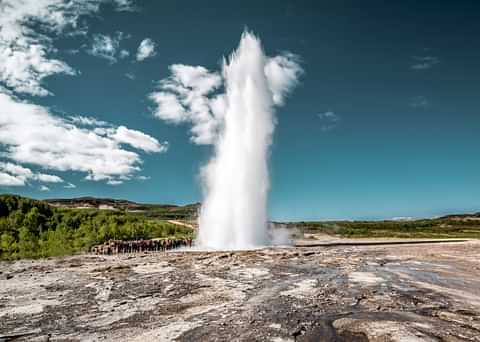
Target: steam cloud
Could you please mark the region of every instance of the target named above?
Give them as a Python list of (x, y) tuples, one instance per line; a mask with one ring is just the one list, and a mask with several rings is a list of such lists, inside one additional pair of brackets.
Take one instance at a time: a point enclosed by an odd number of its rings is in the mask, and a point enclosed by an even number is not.
[(213, 158), (201, 171), (205, 195), (199, 219), (200, 228), (196, 244), (202, 248), (225, 249), (241, 249), (267, 245), (271, 243), (267, 227), (267, 206), (269, 183), (267, 160), (275, 125), (275, 106), (283, 105), (285, 97), (295, 86), (302, 71), (294, 54), (284, 54), (273, 57), (267, 57), (262, 48), (260, 40), (250, 32), (243, 32), (238, 49), (233, 52), (228, 60), (223, 62), (222, 73), (212, 72), (203, 67), (177, 64), (170, 67), (172, 76), (160, 82), (158, 89), (149, 96), (156, 104), (154, 115), (161, 119), (174, 123), (188, 122), (192, 124), (191, 141), (197, 144), (213, 144), (215, 151)]

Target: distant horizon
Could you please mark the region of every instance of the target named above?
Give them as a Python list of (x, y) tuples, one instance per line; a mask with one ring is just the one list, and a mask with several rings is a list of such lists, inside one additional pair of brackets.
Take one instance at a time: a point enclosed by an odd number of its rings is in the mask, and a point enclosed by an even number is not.
[[(452, 215), (456, 215), (475, 214), (480, 213), (480, 210), (449, 210), (447, 209), (431, 216), (395, 216), (387, 217), (363, 216), (347, 218), (311, 217), (291, 219), (279, 219), (270, 217), (268, 221), (277, 222), (290, 222), (313, 221), (377, 221), (411, 221), (425, 219), (432, 219)], [(107, 197), (87, 195), (83, 195), (72, 197), (35, 197), (19, 195), (14, 193), (1, 193), (0, 196), (5, 195), (10, 195), (26, 197), (41, 201), (56, 200), (54, 199), (65, 200), (73, 199), (90, 198), (112, 200), (123, 200), (139, 204), (162, 205), (166, 205), (183, 206), (202, 203), (200, 201), (190, 202), (166, 202), (144, 201), (138, 201), (133, 199), (116, 197)]]
[[(260, 39), (266, 56), (279, 56), (295, 62), (302, 71), (277, 111), (268, 167), (270, 173), (269, 214), (273, 220), (380, 219), (400, 217), (432, 217), (450, 213), (476, 212), (480, 206), (479, 114), (480, 37), (479, 1), (464, 0), (452, 2), (424, 1), (383, 2), (378, 0), (356, 1), (243, 1), (239, 3), (211, 0), (208, 7), (197, 1), (188, 1), (188, 10), (174, 2), (155, 2), (143, 0), (100, 0), (68, 2), (64, 0), (24, 1), (7, 0), (0, 10), (0, 99), (0, 191), (36, 198), (77, 197), (87, 194), (97, 197), (126, 198), (145, 203), (189, 203), (201, 201), (203, 193), (200, 171), (213, 156), (212, 136), (224, 111), (218, 102), (205, 101), (206, 94), (214, 98), (223, 92), (222, 59), (236, 49), (246, 26)], [(198, 82), (195, 100), (174, 96), (184, 82)], [(186, 110), (195, 102), (194, 117)]]

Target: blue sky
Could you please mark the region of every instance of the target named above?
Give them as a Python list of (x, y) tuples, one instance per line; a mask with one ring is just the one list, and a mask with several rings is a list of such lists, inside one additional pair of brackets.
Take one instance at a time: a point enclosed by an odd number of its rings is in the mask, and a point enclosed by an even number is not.
[[(192, 144), (188, 124), (171, 124), (154, 117), (155, 105), (149, 98), (159, 81), (169, 77), (172, 64), (200, 65), (210, 70), (219, 70), (222, 59), (236, 48), (243, 30), (247, 27), (260, 37), (268, 56), (288, 51), (298, 55), (304, 72), (298, 85), (278, 111), (270, 164), (271, 177), (270, 212), (272, 219), (285, 220), (361, 218), (426, 217), (452, 212), (478, 211), (480, 207), (479, 114), (478, 81), (480, 77), (479, 6), (476, 1), (404, 1), (387, 4), (382, 1), (247, 1), (238, 2), (209, 1), (207, 6), (197, 1), (142, 1), (106, 0), (72, 1), (75, 6), (65, 7), (63, 0), (15, 1), (6, 0), (0, 14), (0, 191), (41, 198), (54, 197), (96, 196), (122, 198), (143, 202), (184, 204), (202, 200), (197, 170), (211, 157), (211, 146)], [(93, 125), (80, 117), (98, 120)], [(139, 47), (143, 40), (145, 49), (139, 56)], [(33, 45), (40, 46), (39, 52), (28, 49)]]

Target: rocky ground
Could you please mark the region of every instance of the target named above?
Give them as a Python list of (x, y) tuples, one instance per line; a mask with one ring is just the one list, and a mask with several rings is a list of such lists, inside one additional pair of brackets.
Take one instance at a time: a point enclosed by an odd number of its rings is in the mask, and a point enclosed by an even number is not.
[(35, 261), (22, 261), (0, 264), (0, 341), (171, 341), (439, 341), (480, 341), (480, 241), (435, 244), (367, 246), (323, 246), (235, 252), (180, 252), (111, 256), (86, 255)]

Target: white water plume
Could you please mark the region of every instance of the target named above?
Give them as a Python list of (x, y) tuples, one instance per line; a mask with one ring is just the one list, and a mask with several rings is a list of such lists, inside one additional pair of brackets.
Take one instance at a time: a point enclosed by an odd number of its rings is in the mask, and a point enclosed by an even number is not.
[[(267, 206), (269, 186), (268, 156), (276, 121), (275, 116), (275, 106), (282, 105), (286, 94), (293, 88), (301, 71), (294, 55), (285, 54), (270, 58), (265, 55), (259, 39), (249, 32), (244, 32), (238, 48), (223, 65), (222, 74), (209, 72), (206, 68), (181, 65), (171, 65), (172, 76), (160, 83), (159, 91), (152, 93), (150, 97), (158, 105), (155, 115), (162, 119), (173, 122), (192, 122), (192, 141), (199, 144), (214, 144), (214, 156), (201, 172), (205, 195), (202, 205), (199, 220), (199, 231), (196, 243), (200, 248), (225, 249), (243, 249), (269, 245), (271, 241), (267, 226), (268, 219)], [(224, 93), (214, 92), (223, 86)]]

